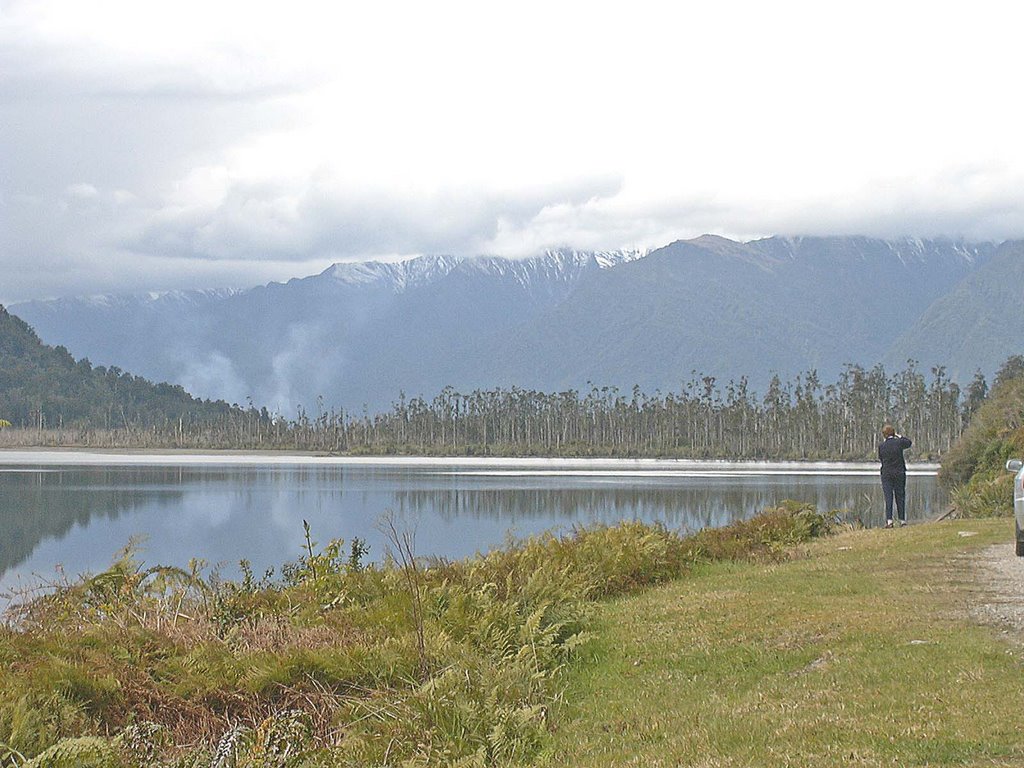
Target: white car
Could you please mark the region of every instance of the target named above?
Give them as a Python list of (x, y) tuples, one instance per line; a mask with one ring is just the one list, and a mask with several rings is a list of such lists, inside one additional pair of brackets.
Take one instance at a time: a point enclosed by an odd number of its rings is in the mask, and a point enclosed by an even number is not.
[(1015, 528), (1015, 551), (1017, 556), (1024, 556), (1024, 508), (1024, 460), (1012, 459), (1007, 462), (1006, 469), (1016, 473), (1014, 484), (1014, 506)]

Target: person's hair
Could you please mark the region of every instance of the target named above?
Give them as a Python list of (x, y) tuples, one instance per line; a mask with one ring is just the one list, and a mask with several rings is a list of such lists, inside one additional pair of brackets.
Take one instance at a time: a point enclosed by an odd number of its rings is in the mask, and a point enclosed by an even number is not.
[(882, 429), (882, 435), (887, 438), (896, 435), (895, 428), (890, 424), (885, 424)]

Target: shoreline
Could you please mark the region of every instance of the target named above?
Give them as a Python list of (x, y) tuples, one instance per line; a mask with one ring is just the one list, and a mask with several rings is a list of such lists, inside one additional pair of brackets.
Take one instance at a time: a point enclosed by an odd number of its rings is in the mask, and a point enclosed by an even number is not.
[[(497, 470), (504, 474), (518, 474), (517, 470), (535, 474), (542, 471), (557, 472), (643, 473), (652, 475), (701, 472), (715, 475), (760, 474), (803, 475), (865, 475), (878, 473), (877, 462), (811, 461), (740, 461), (695, 459), (523, 457), (409, 456), (340, 456), (316, 452), (171, 449), (106, 449), (60, 448), (14, 449), (0, 449), (0, 467), (55, 466), (188, 466), (193, 465), (306, 467), (311, 466), (433, 468)], [(908, 476), (935, 476), (940, 464), (923, 462), (908, 465)]]

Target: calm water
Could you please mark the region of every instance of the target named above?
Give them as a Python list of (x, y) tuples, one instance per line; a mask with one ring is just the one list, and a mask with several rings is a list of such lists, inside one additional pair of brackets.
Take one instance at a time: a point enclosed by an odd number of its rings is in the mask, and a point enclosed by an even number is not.
[[(102, 570), (131, 538), (142, 538), (142, 555), (148, 563), (183, 565), (198, 556), (234, 575), (238, 559), (247, 558), (258, 572), (301, 555), (304, 519), (309, 521), (316, 539), (360, 537), (370, 543), (370, 558), (380, 558), (386, 546), (375, 524), (389, 510), (416, 532), (417, 554), (460, 557), (501, 545), (508, 535), (523, 536), (551, 529), (635, 519), (661, 522), (673, 529), (687, 530), (727, 524), (789, 497), (813, 503), (820, 509), (841, 509), (871, 525), (882, 519), (882, 497), (874, 465), (785, 465), (634, 461), (532, 461), (520, 462), (348, 460), (268, 457), (175, 457), (0, 452), (0, 592), (53, 576), (59, 564), (69, 575)], [(945, 502), (931, 467), (922, 467), (907, 482), (910, 517), (919, 519), (938, 514)]]

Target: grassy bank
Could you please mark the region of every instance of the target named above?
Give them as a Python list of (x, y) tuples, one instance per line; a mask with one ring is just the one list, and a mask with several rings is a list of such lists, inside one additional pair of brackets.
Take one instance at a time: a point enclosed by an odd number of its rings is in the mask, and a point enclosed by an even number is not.
[(365, 566), (362, 547), (310, 542), (306, 556), (285, 566), (280, 574), (226, 581), (194, 564), (189, 570), (143, 566), (128, 552), (107, 571), (23, 603), (0, 633), (0, 765), (27, 768), (162, 766), (205, 768), (351, 766), (481, 766), (521, 764), (534, 757), (546, 738), (565, 688), (565, 671), (595, 637), (595, 618), (603, 600), (683, 577), (708, 563), (738, 560), (778, 561), (828, 527), (823, 518), (807, 507), (788, 504), (746, 522), (684, 538), (663, 529), (636, 523), (579, 531), (565, 538), (542, 537), (467, 561), (424, 563), (414, 558), (412, 543), (402, 531), (390, 528), (395, 558), (381, 566)]
[(807, 508), (788, 504), (744, 523), (683, 538), (656, 527), (630, 523), (516, 544), (487, 556), (454, 563), (424, 563), (408, 559), (401, 531), (394, 533), (395, 560), (383, 566), (365, 566), (360, 547), (315, 546), (272, 579), (250, 575), (235, 583), (204, 572), (144, 567), (128, 554), (109, 570), (25, 604), (0, 633), (0, 767), (47, 768), (420, 766), (650, 766), (1017, 765), (1024, 759), (1024, 739), (1017, 720), (1024, 702), (1024, 650), (971, 620), (966, 611), (978, 594), (970, 554), (994, 542), (1009, 545), (1007, 520), (957, 521), (892, 530), (841, 531), (825, 538), (826, 520)]
[(774, 564), (718, 563), (699, 567), (693, 577), (603, 604), (600, 616), (600, 640), (589, 663), (579, 666), (564, 719), (540, 763), (547, 766), (653, 766), (1020, 765), (1024, 758), (1022, 649), (999, 640), (993, 630), (976, 625), (964, 613), (977, 594), (968, 565), (969, 553), (994, 542), (1007, 544), (1013, 531), (1007, 520), (972, 520), (914, 526), (905, 529), (848, 532), (803, 546), (804, 557)]

